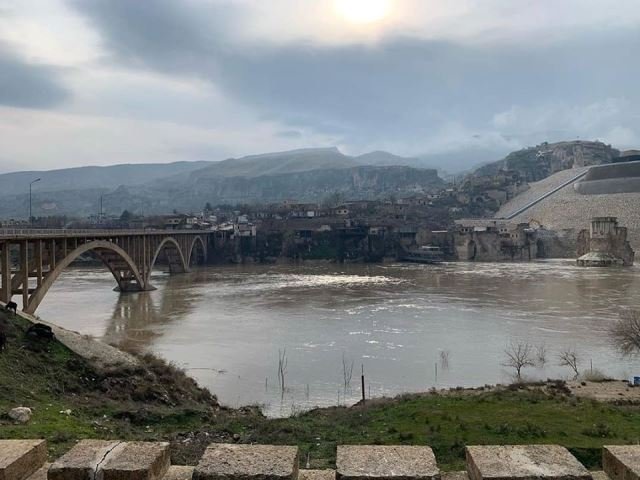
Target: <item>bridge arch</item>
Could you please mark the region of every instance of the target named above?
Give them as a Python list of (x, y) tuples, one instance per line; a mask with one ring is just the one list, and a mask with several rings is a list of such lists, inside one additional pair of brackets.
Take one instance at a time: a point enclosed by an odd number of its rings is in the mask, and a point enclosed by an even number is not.
[(156, 249), (148, 268), (147, 277), (147, 281), (160, 254), (164, 251), (167, 257), (168, 266), (171, 273), (178, 272), (184, 273), (188, 271), (188, 264), (185, 259), (182, 249), (176, 239), (172, 237), (168, 237), (163, 239)]
[[(22, 308), (26, 313), (33, 314), (51, 287), (63, 271), (67, 267), (82, 254), (92, 251), (103, 262), (112, 273), (118, 284), (119, 291), (139, 291), (145, 289), (145, 283), (135, 263), (125, 250), (110, 241), (102, 240), (94, 240), (77, 247), (56, 264), (55, 268), (44, 277), (42, 283), (37, 287), (29, 298), (27, 305)], [(113, 260), (124, 263), (117, 263)]]
[(192, 241), (189, 250), (187, 260), (187, 266), (191, 266), (195, 249), (199, 247), (202, 251), (202, 256), (205, 261), (206, 259), (207, 251), (205, 243), (202, 238), (202, 237), (198, 235)]

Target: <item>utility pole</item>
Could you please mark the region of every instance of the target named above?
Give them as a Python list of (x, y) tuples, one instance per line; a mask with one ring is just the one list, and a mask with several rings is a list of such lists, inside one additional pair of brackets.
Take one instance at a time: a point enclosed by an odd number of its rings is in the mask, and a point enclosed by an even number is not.
[(37, 182), (38, 182), (42, 179), (41, 178), (37, 178), (29, 183), (29, 224), (31, 225), (33, 224), (32, 205), (32, 185)]
[(101, 193), (100, 200), (100, 208), (99, 223), (102, 224), (103, 222), (104, 217), (103, 210), (103, 196)]

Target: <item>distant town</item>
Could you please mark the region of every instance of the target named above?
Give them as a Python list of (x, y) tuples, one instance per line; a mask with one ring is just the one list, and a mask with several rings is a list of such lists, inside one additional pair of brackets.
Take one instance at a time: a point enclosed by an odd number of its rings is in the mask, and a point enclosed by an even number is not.
[[(633, 264), (632, 246), (637, 250), (640, 240), (640, 215), (629, 205), (628, 196), (636, 197), (640, 191), (640, 155), (637, 151), (621, 152), (599, 142), (574, 141), (540, 145), (511, 154), (501, 161), (481, 167), (474, 172), (436, 187), (431, 183), (401, 196), (390, 195), (376, 199), (348, 199), (338, 192), (328, 195), (321, 202), (302, 202), (294, 199), (268, 203), (204, 204), (199, 212), (178, 212), (162, 215), (123, 210), (118, 216), (101, 211), (84, 218), (65, 216), (34, 216), (30, 219), (2, 221), (3, 228), (24, 228), (205, 230), (214, 232), (215, 245), (209, 257), (211, 261), (240, 263), (247, 262), (273, 263), (282, 259), (297, 260), (328, 260), (340, 262), (377, 262), (386, 258), (416, 261), (459, 260), (478, 261), (528, 261), (538, 258), (576, 258), (588, 253), (589, 236), (584, 232), (590, 229), (593, 218), (609, 218), (613, 229), (624, 229), (612, 263)], [(567, 202), (592, 204), (596, 200), (597, 208), (576, 207), (576, 214), (567, 219), (560, 218), (567, 209)]]

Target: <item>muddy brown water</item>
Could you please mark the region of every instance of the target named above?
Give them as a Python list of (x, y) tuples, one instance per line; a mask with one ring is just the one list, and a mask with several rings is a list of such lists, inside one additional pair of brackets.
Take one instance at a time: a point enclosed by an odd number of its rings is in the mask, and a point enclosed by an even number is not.
[[(527, 378), (570, 377), (569, 369), (558, 366), (558, 352), (569, 347), (577, 350), (582, 371), (593, 367), (617, 378), (640, 372), (640, 361), (619, 358), (606, 331), (622, 310), (640, 308), (640, 268), (618, 269), (581, 269), (569, 261), (546, 261), (523, 264), (485, 264), (453, 263), (436, 266), (407, 264), (353, 265), (308, 264), (297, 266), (244, 266), (199, 268), (187, 274), (171, 276), (158, 271), (152, 278), (157, 291), (123, 295), (113, 292), (113, 278), (101, 268), (73, 268), (62, 274), (37, 311), (41, 318), (106, 341), (144, 351), (153, 351), (185, 369), (229, 406), (260, 404), (269, 415), (280, 416), (312, 407), (356, 402), (359, 397), (361, 366), (365, 369), (367, 395), (377, 396), (424, 390), (433, 387), (476, 386), (509, 381), (512, 372), (503, 366), (505, 347), (511, 342), (525, 341), (536, 346), (545, 345), (546, 365), (524, 369)], [(285, 394), (278, 385), (278, 356), (286, 349)], [(348, 371), (353, 363), (350, 387), (345, 389), (343, 359)]]

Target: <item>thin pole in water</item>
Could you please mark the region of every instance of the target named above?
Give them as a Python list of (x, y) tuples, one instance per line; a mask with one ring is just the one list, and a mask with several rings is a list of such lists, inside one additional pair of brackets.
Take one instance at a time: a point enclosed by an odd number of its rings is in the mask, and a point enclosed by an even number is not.
[(363, 405), (365, 402), (365, 386), (364, 367), (362, 363), (361, 368), (362, 368), (361, 379), (362, 398)]

